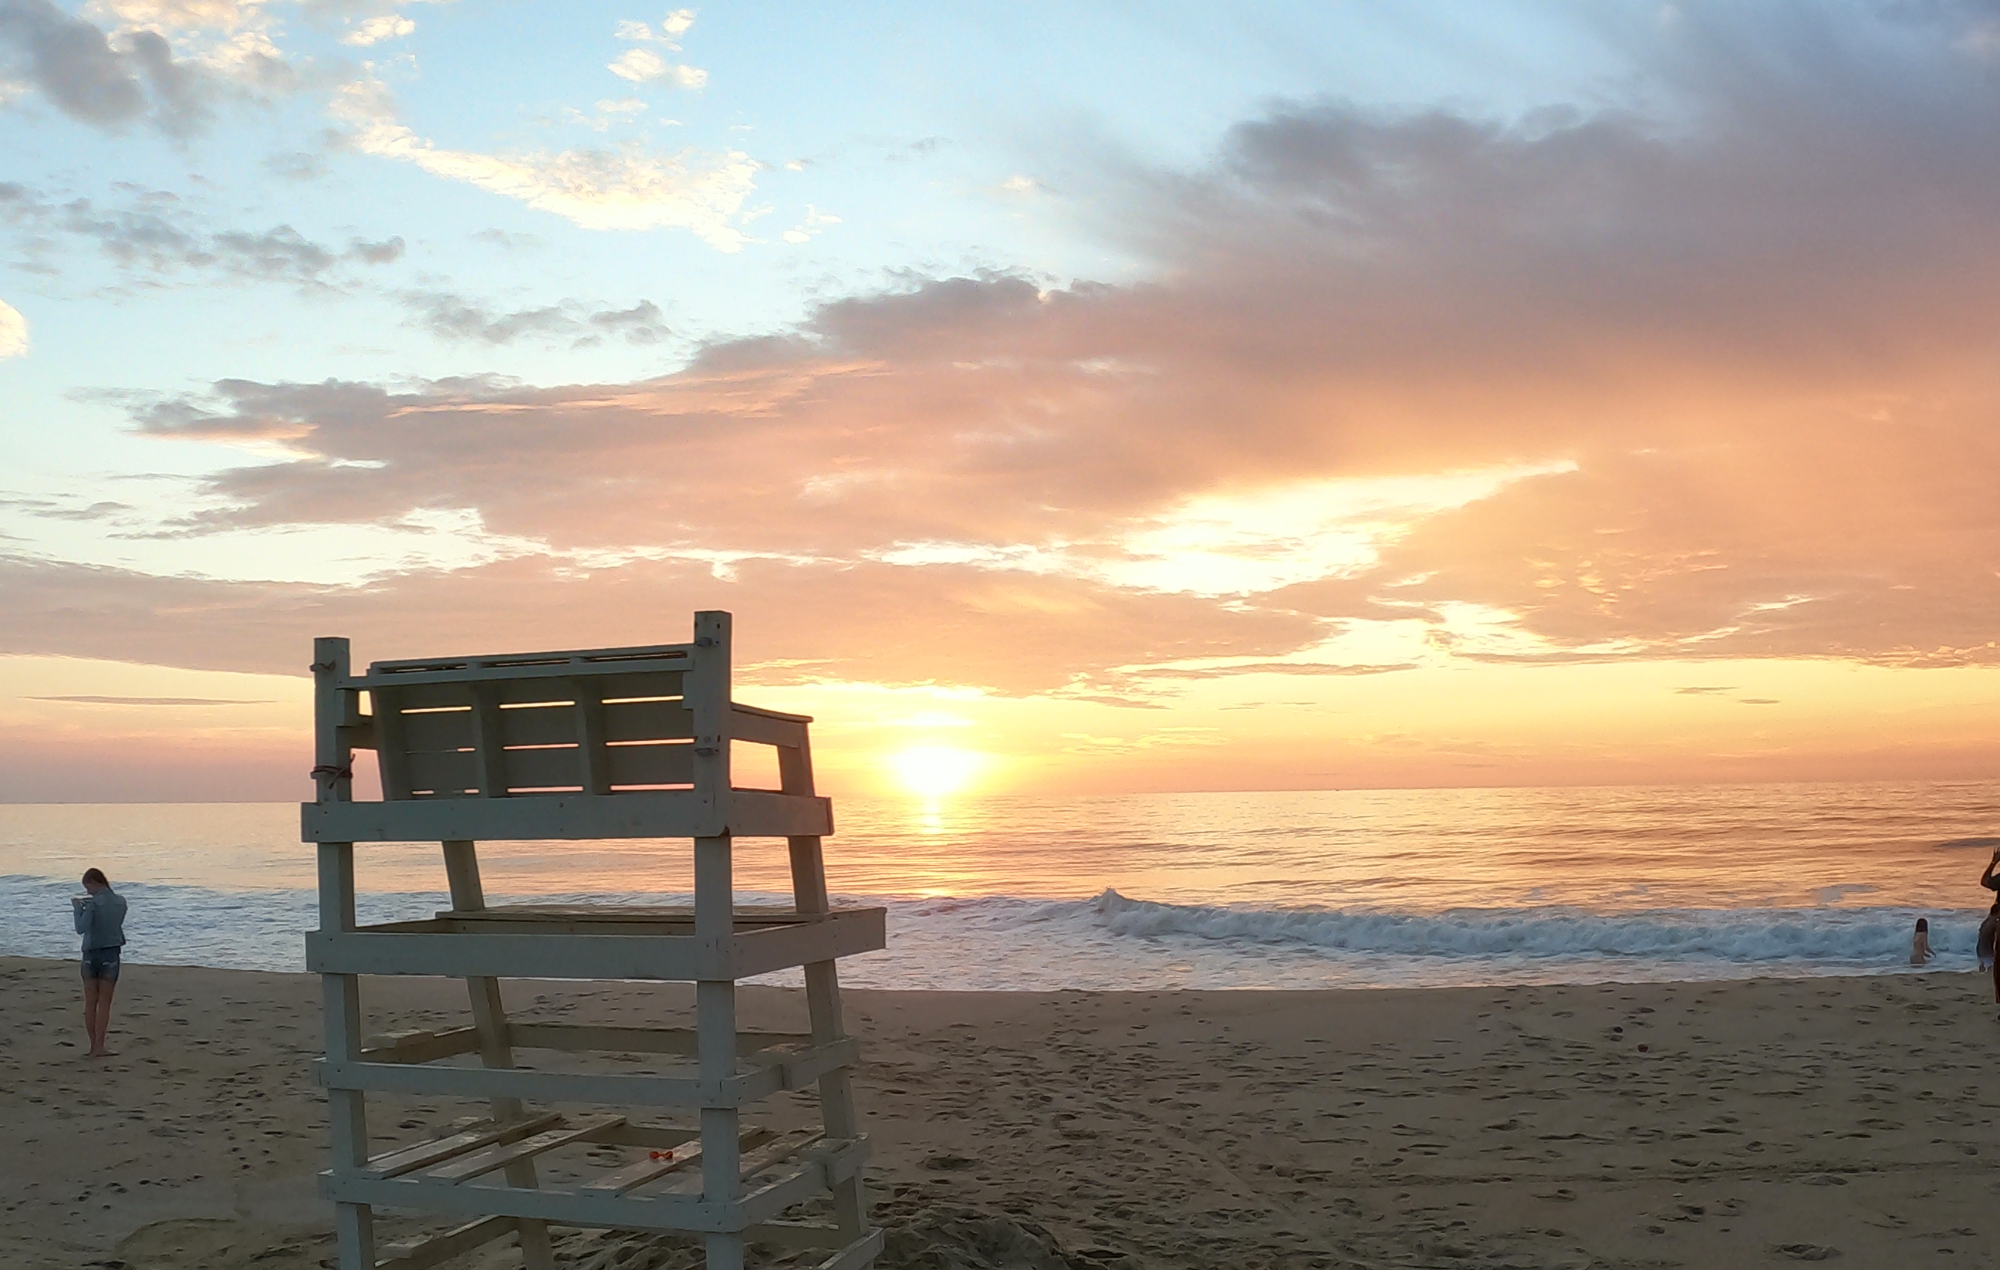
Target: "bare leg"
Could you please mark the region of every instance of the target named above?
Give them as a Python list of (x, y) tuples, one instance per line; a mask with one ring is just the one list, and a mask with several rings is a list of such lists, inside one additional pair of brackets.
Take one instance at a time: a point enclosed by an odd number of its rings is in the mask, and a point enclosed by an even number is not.
[(89, 1043), (88, 1057), (110, 1056), (106, 1043), (110, 1010), (116, 984), (116, 980), (93, 978), (84, 980), (84, 998), (86, 1030)]
[(83, 1010), (87, 1039), (87, 1055), (94, 1055), (99, 1047), (99, 1039), (97, 1033), (97, 1011), (96, 1004), (102, 981), (95, 978), (84, 978), (83, 983), (84, 1006)]
[(110, 1056), (113, 1052), (108, 1050), (108, 1028), (111, 1009), (117, 981), (112, 979), (99, 980), (99, 988), (96, 1004), (96, 1046), (99, 1056)]

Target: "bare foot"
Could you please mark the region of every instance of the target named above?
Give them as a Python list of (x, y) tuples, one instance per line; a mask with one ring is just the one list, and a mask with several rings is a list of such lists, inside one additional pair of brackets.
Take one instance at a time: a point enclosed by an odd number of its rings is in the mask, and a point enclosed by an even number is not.
[(97, 1058), (105, 1058), (118, 1056), (116, 1052), (106, 1049), (90, 1050), (86, 1053), (86, 1057)]

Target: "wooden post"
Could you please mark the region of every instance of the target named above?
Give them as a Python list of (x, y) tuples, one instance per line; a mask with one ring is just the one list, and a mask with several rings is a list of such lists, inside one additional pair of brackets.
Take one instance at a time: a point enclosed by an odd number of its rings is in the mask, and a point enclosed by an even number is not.
[[(711, 831), (695, 839), (695, 935), (698, 941), (726, 940), (733, 932), (733, 870), (729, 829), (730, 749), (731, 618), (727, 612), (702, 611), (695, 614), (693, 662), (683, 681), (683, 699), (692, 721), (694, 790)], [(697, 1057), (700, 1081), (713, 1084), (731, 1078), (735, 1073), (736, 1029), (734, 980), (701, 980), (696, 983)], [(734, 1201), (740, 1193), (739, 1110), (732, 1106), (702, 1106), (700, 1114), (704, 1198), (711, 1202)], [(743, 1270), (744, 1243), (740, 1233), (717, 1233), (706, 1237), (706, 1270)]]
[[(339, 687), (351, 668), (349, 642), (343, 638), (316, 638), (312, 668), (315, 684), (315, 801), (351, 801), (351, 750), (343, 739), (342, 724), (352, 724), (359, 710), (353, 694)], [(331, 842), (317, 846), (321, 931), (353, 931), (356, 925), (353, 843)], [(324, 1027), (327, 1056), (337, 1061), (358, 1061), (363, 1036), (357, 975), (323, 975), (322, 980)], [(336, 1173), (365, 1169), (369, 1155), (365, 1094), (358, 1090), (328, 1090), (330, 1160)], [(334, 1205), (339, 1270), (374, 1270), (376, 1253), (371, 1208), (365, 1204), (342, 1203)]]
[[(468, 977), (466, 982), (483, 1065), (488, 1068), (511, 1069), (514, 1065), (506, 1015), (498, 980), (490, 977)], [(453, 910), (471, 912), (485, 909), (485, 903), (474, 841), (456, 840), (442, 843)], [(519, 1222), (520, 1241), (528, 1270), (553, 1270), (553, 1254), (545, 1222), (525, 1219)], [(537, 1189), (538, 1177), (532, 1158), (510, 1162), (503, 1171), (509, 1186)], [(513, 1097), (491, 1099), (491, 1115), (496, 1122), (521, 1119), (524, 1114), (521, 1101)]]
[[(787, 839), (796, 911), (816, 914), (830, 912), (830, 897), (826, 883), (822, 839), (818, 836), (794, 836)], [(814, 1045), (826, 1045), (844, 1038), (836, 962), (808, 963), (803, 969)], [(819, 1087), (824, 1130), (829, 1138), (851, 1139), (859, 1133), (849, 1073), (845, 1067), (833, 1069), (820, 1078)], [(833, 1197), (836, 1219), (843, 1238), (851, 1242), (860, 1238), (866, 1229), (866, 1199), (860, 1172), (834, 1186)], [(797, 748), (779, 747), (780, 789), (786, 794), (811, 795), (815, 792), (809, 739), (803, 739)]]
[[(699, 1076), (704, 1085), (715, 1085), (735, 1075), (736, 1045), (735, 985), (733, 980), (697, 981), (697, 1056)], [(695, 936), (700, 941), (723, 941), (733, 933), (733, 871), (729, 836), (697, 838), (695, 845)], [(711, 1202), (734, 1201), (740, 1193), (739, 1109), (735, 1106), (702, 1106), (700, 1114), (704, 1198)], [(740, 1233), (710, 1234), (706, 1241), (706, 1270), (743, 1270), (744, 1243)]]
[(611, 792), (605, 720), (601, 685), (580, 678), (573, 687), (577, 722), (581, 787), (586, 794), (605, 795)]
[(492, 686), (483, 684), (474, 686), (473, 729), (480, 793), (487, 798), (508, 796), (504, 743), (497, 695)]
[(691, 716), (693, 739), (693, 786), (697, 801), (707, 814), (703, 818), (707, 827), (703, 836), (729, 834), (731, 673), (731, 616), (728, 612), (705, 611), (695, 614), (692, 665), (683, 680), (683, 702)]

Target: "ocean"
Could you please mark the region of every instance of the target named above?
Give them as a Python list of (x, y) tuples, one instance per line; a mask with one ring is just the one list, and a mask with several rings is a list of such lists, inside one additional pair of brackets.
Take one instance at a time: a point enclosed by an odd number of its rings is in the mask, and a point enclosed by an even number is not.
[[(2000, 842), (2000, 783), (1877, 784), (1214, 793), (1070, 798), (840, 799), (827, 849), (830, 883), (844, 899), (889, 907), (889, 949), (843, 963), (844, 982), (865, 987), (971, 990), (1371, 987), (1705, 979), (1905, 972), (1914, 920), (1928, 917), (1937, 968), (1972, 970), (1975, 929), (1993, 897), (1976, 880)], [(67, 899), (84, 867), (102, 867), (130, 902), (128, 962), (301, 971), (304, 932), (315, 923), (313, 848), (298, 842), (296, 804), (0, 805), (0, 954), (75, 957)], [(607, 843), (494, 843), (481, 846), (488, 901), (684, 903), (691, 883), (691, 847), (684, 840)], [(447, 906), (437, 844), (358, 846), (363, 921), (423, 916)], [(780, 900), (788, 884), (783, 843), (747, 840), (736, 848), (738, 885), (745, 901)]]

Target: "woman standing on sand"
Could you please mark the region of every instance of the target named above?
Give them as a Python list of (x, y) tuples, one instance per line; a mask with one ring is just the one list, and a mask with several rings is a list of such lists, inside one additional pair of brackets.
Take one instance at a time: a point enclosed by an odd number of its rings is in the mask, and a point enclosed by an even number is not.
[(126, 900), (113, 891), (103, 871), (91, 867), (81, 878), (87, 895), (72, 898), (76, 932), (83, 938), (81, 955), (85, 1016), (89, 1044), (88, 1057), (112, 1057), (105, 1045), (110, 1009), (120, 969), (120, 951), (125, 941), (121, 925), (128, 909)]

